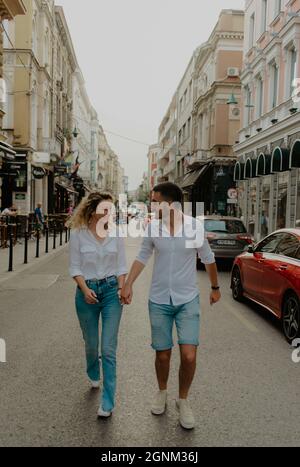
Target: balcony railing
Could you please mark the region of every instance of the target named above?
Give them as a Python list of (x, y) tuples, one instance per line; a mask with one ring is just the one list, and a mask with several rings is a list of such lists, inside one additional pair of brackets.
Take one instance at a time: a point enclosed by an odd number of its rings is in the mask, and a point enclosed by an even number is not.
[(257, 135), (262, 132), (271, 128), (277, 123), (282, 122), (294, 114), (289, 110), (297, 108), (297, 105), (290, 99), (270, 111), (259, 118), (250, 123), (247, 127), (243, 128), (239, 133), (239, 142), (242, 143), (248, 139)]

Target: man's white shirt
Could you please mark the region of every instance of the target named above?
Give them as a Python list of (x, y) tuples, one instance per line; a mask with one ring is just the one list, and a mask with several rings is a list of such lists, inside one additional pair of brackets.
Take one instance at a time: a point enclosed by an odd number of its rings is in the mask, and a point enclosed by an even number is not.
[(199, 287), (197, 281), (197, 264), (196, 260), (198, 255), (203, 264), (211, 264), (215, 263), (215, 256), (210, 247), (205, 235), (203, 224), (200, 220), (188, 216), (184, 216), (182, 228), (171, 237), (168, 229), (157, 219), (153, 220), (147, 227), (140, 252), (137, 258), (138, 261), (146, 265), (154, 251), (155, 254), (154, 265), (150, 296), (151, 301), (158, 304), (170, 304), (170, 297), (175, 307), (187, 303), (188, 303), (196, 298), (199, 294)]

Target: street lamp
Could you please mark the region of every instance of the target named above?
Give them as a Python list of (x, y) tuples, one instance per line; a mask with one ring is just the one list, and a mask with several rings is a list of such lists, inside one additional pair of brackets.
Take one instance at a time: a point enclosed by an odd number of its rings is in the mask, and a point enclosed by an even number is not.
[(77, 138), (79, 133), (77, 128), (75, 125), (75, 127), (72, 134), (73, 134), (74, 138)]

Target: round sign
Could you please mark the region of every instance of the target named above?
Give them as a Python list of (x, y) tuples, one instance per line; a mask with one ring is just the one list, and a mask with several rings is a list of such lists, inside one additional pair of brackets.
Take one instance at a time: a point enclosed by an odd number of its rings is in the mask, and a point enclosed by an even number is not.
[(231, 199), (237, 199), (238, 195), (237, 190), (234, 188), (230, 189), (228, 191), (228, 198)]
[(35, 179), (43, 179), (45, 177), (46, 173), (45, 169), (41, 167), (32, 167), (32, 174)]

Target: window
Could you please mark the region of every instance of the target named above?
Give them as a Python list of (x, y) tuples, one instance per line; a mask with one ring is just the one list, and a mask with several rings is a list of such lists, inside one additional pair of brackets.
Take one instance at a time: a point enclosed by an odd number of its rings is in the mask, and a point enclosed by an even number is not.
[(246, 104), (245, 119), (245, 125), (247, 126), (250, 124), (251, 120), (251, 108), (252, 102), (251, 104), (252, 98), (252, 93), (249, 86), (248, 85), (245, 89)]
[(297, 53), (295, 48), (292, 48), (290, 52), (290, 96), (293, 94), (294, 90), (294, 82), (296, 78), (296, 73), (297, 57)]
[(276, 64), (273, 64), (271, 68), (271, 94), (271, 109), (275, 108), (277, 106), (278, 100), (278, 96), (279, 70)]
[(265, 239), (257, 246), (255, 250), (256, 252), (269, 253), (275, 253), (277, 247), (279, 243), (283, 238), (285, 234), (281, 233), (277, 234), (275, 234), (270, 236)]
[(257, 89), (257, 118), (259, 118), (262, 116), (263, 110), (263, 81), (261, 77), (258, 78)]
[(262, 18), (261, 33), (264, 33), (266, 31), (267, 27), (267, 10), (268, 4), (267, 0), (262, 0)]
[(239, 221), (231, 220), (233, 221), (217, 220), (205, 220), (205, 232), (218, 233), (238, 234), (242, 234), (247, 233), (245, 226), (244, 226), (243, 222)]
[(275, 10), (274, 14), (275, 18), (281, 13), (281, 6), (282, 0), (275, 0)]
[(249, 37), (249, 49), (250, 49), (254, 46), (254, 42), (255, 24), (255, 14), (254, 12), (250, 18), (250, 22)]
[(278, 246), (276, 252), (277, 254), (285, 256), (292, 258), (295, 258), (299, 248), (299, 240), (294, 235), (286, 234)]

